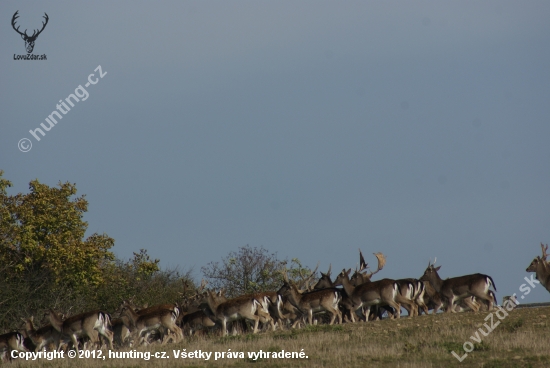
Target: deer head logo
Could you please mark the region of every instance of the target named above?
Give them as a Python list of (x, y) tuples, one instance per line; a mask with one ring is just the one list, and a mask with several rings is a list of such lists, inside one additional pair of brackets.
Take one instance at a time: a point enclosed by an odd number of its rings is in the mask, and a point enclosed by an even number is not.
[(16, 29), (16, 19), (19, 18), (18, 11), (12, 16), (12, 26), (16, 32), (20, 34), (22, 38), (25, 42), (25, 46), (28, 54), (32, 53), (34, 46), (36, 40), (38, 36), (44, 29), (48, 22), (49, 18), (45, 12), (45, 22), (41, 22), (43, 23), (42, 29), (38, 30), (34, 30), (33, 34), (31, 36), (27, 35), (27, 29), (23, 34), (19, 29), (19, 25)]

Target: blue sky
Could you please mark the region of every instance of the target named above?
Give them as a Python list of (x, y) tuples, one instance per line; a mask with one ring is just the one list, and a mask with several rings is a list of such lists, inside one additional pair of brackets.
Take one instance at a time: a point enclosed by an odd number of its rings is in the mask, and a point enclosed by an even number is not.
[[(540, 254), (540, 242), (550, 243), (550, 103), (550, 3), (542, 1), (366, 2), (291, 1), (123, 2), (76, 3), (3, 1), (0, 5), (1, 94), (0, 167), (14, 184), (11, 193), (27, 191), (29, 181), (36, 178), (52, 186), (60, 181), (76, 183), (80, 194), (87, 194), (89, 232), (104, 232), (116, 239), (115, 254), (125, 259), (144, 247), (166, 267), (193, 268), (198, 279), (201, 267), (244, 245), (262, 246), (284, 258), (298, 258), (311, 267), (319, 261), (325, 270), (331, 262), (334, 270), (356, 266), (359, 247), (374, 265), (373, 252), (384, 252), (388, 262), (380, 277), (421, 277), (429, 258), (437, 257), (443, 278), (478, 272), (492, 275), (498, 288), (498, 298), (518, 291), (531, 259)], [(36, 41), (34, 55), (47, 54), (47, 61), (14, 61), (14, 55), (26, 54), (24, 42), (11, 26), (11, 17), (19, 9), (21, 29), (39, 28), (45, 11), (50, 21)], [(81, 84), (90, 96), (76, 104), (39, 142), (30, 134)], [(95, 85), (83, 86), (99, 64), (105, 74)], [(548, 301), (548, 292), (538, 287), (528, 301)], [(17, 144), (24, 137), (34, 144), (29, 152), (19, 152)]]

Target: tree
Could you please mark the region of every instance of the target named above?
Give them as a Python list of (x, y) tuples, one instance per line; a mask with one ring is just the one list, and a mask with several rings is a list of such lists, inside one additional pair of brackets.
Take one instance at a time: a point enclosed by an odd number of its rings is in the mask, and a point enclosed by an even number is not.
[(12, 183), (2, 178), (3, 171), (0, 171), (0, 261), (3, 266), (2, 277), (20, 277), (39, 272), (47, 274), (53, 282), (66, 284), (73, 287), (101, 284), (102, 280), (101, 263), (115, 258), (109, 250), (114, 244), (114, 240), (105, 234), (95, 233), (84, 239), (88, 224), (83, 219), (83, 215), (87, 210), (88, 203), (84, 196), (76, 197), (76, 184), (60, 183), (56, 189), (34, 180), (29, 183), (30, 193), (26, 194), (20, 193), (10, 197), (7, 193), (7, 189)]
[(88, 205), (84, 195), (77, 197), (75, 184), (59, 183), (57, 187), (50, 187), (36, 180), (30, 181), (30, 193), (7, 195), (12, 183), (2, 177), (4, 172), (0, 170), (0, 332), (20, 327), (20, 318), (38, 314), (50, 307), (58, 311), (76, 313), (99, 308), (112, 311), (120, 305), (121, 300), (135, 296), (136, 302), (145, 304), (166, 303), (176, 301), (183, 290), (182, 280), (192, 288), (191, 271), (182, 274), (176, 269), (159, 270), (159, 259), (151, 259), (144, 248), (127, 261), (117, 260), (109, 250), (114, 246), (114, 240), (105, 234), (93, 234), (84, 238), (88, 224), (82, 219)]
[(107, 281), (96, 289), (96, 299), (101, 302), (99, 306), (108, 310), (114, 310), (119, 307), (122, 300), (132, 299), (138, 305), (149, 305), (174, 302), (181, 298), (181, 294), (184, 290), (183, 283), (185, 281), (190, 289), (196, 289), (191, 276), (191, 270), (181, 274), (177, 268), (161, 270), (158, 265), (159, 259), (152, 260), (145, 249), (140, 249), (139, 253), (134, 252), (133, 257), (127, 261), (118, 259), (104, 266), (104, 277)]
[(258, 248), (247, 245), (239, 248), (237, 252), (233, 251), (228, 254), (221, 262), (211, 262), (201, 268), (203, 275), (207, 280), (213, 289), (225, 289), (227, 297), (235, 297), (240, 295), (263, 291), (272, 291), (280, 288), (283, 280), (282, 272), (288, 272), (289, 278), (295, 280), (302, 280), (304, 275), (310, 275), (312, 271), (307, 268), (303, 267), (298, 259), (292, 259), (290, 269), (287, 269), (288, 260), (278, 260), (276, 253), (271, 253), (266, 249), (262, 247)]

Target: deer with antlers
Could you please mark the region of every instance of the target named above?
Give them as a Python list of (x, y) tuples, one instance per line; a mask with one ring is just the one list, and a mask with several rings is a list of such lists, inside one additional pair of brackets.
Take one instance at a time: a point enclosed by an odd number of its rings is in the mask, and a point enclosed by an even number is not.
[(373, 272), (367, 273), (369, 268), (367, 263), (366, 263), (361, 251), (359, 248), (360, 258), (360, 262), (359, 269), (356, 269), (353, 275), (351, 276), (350, 281), (354, 287), (371, 281), (372, 276), (382, 270), (386, 263), (386, 259), (384, 255), (379, 252), (373, 254), (377, 257), (378, 263), (377, 270)]
[(332, 325), (338, 317), (338, 323), (342, 324), (342, 315), (338, 307), (341, 297), (339, 291), (334, 289), (329, 289), (315, 290), (305, 293), (301, 293), (297, 286), (289, 280), (285, 269), (283, 273), (284, 283), (277, 293), (284, 297), (297, 309), (300, 314), (307, 317), (309, 325), (313, 323), (313, 312), (325, 311), (328, 312), (331, 316), (330, 324)]
[[(345, 321), (351, 321), (353, 324), (356, 320), (357, 315), (353, 310), (353, 303), (349, 297), (346, 292), (341, 293), (341, 300), (339, 306), (343, 313), (343, 317)], [(321, 272), (321, 277), (318, 282), (314, 286), (314, 290), (324, 290), (328, 289), (341, 290), (336, 288), (337, 285), (331, 280), (331, 266), (330, 264), (327, 273)]]
[[(396, 317), (400, 318), (400, 309), (401, 305), (407, 306), (406, 310), (412, 310), (413, 306), (413, 302), (409, 299), (401, 295), (399, 291), (399, 285), (395, 280), (389, 279), (385, 279), (373, 282), (367, 282), (356, 286), (352, 286), (349, 276), (351, 269), (344, 270), (338, 276), (333, 284), (338, 285), (342, 285), (347, 295), (350, 299), (352, 304), (352, 308), (351, 312), (354, 313), (357, 309), (362, 308), (366, 319), (368, 322), (371, 312), (372, 306), (388, 306), (392, 308), (396, 311)], [(391, 314), (391, 318), (395, 317)]]
[[(223, 336), (227, 336), (227, 323), (238, 320), (248, 320), (254, 323), (253, 333), (258, 333), (258, 327), (261, 317), (267, 318), (269, 315), (269, 311), (264, 308), (263, 300), (262, 302), (253, 297), (240, 297), (227, 300), (217, 295), (211, 291), (207, 291), (206, 301), (209, 308), (213, 315), (214, 319), (221, 323)], [(260, 313), (257, 312), (261, 309)]]
[[(409, 278), (410, 279), (403, 279), (395, 280), (398, 284), (399, 292), (403, 298), (413, 301), (413, 304), (403, 304), (403, 306), (409, 315), (412, 316), (418, 315), (418, 310), (419, 306), (423, 306), (422, 297), (424, 293), (424, 288), (422, 283), (418, 280)], [(350, 279), (351, 284), (356, 287), (362, 284), (371, 282), (371, 277), (382, 269), (386, 263), (386, 257), (381, 253), (374, 253), (378, 261), (378, 266), (376, 271), (367, 273), (369, 267), (364, 258), (360, 249), (359, 248), (360, 258), (360, 262), (359, 269), (357, 269)], [(381, 318), (382, 310), (381, 311), (377, 305), (372, 307), (374, 314)], [(387, 305), (380, 306), (387, 311), (388, 315), (392, 315), (394, 312), (392, 308)]]
[(11, 23), (14, 30), (19, 34), (20, 34), (25, 43), (25, 46), (28, 54), (32, 53), (34, 48), (35, 42), (37, 38), (42, 32), (46, 26), (48, 22), (49, 18), (47, 14), (44, 15), (45, 22), (42, 22), (42, 28), (39, 30), (34, 30), (33, 34), (30, 37), (27, 33), (27, 30), (24, 32), (19, 31), (19, 25), (16, 29), (16, 21), (19, 17), (17, 10), (16, 13), (13, 15)]
[(446, 304), (446, 312), (456, 313), (455, 305), (462, 301), (471, 309), (475, 311), (479, 310), (478, 305), (474, 304), (470, 297), (476, 297), (479, 301), (484, 300), (488, 305), (488, 309), (492, 310), (497, 301), (494, 293), (489, 291), (492, 286), (496, 292), (496, 287), (492, 278), (487, 275), (477, 273), (458, 277), (450, 278), (444, 280), (440, 278), (438, 272), (441, 267), (434, 267), (436, 260), (435, 258), (433, 265), (430, 261), (428, 266), (420, 280), (425, 281), (429, 281), (434, 288), (440, 295), (444, 304)]
[(526, 270), (528, 272), (536, 272), (536, 277), (545, 288), (550, 292), (550, 263), (546, 260), (548, 256), (547, 252), (548, 250), (548, 245), (545, 246), (543, 243), (541, 243), (542, 257), (538, 256), (533, 260)]

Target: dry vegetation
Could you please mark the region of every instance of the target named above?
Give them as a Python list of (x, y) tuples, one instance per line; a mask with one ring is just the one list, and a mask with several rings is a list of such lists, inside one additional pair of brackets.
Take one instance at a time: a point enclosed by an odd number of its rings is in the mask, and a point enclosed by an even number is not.
[[(200, 366), (239, 366), (259, 363), (265, 366), (333, 366), (404, 367), (550, 367), (550, 352), (548, 345), (550, 338), (550, 307), (544, 308), (518, 309), (510, 313), (493, 332), (483, 339), (480, 344), (475, 344), (475, 349), (461, 364), (450, 354), (451, 350), (463, 355), (462, 345), (484, 322), (487, 313), (463, 313), (450, 315), (442, 314), (365, 323), (347, 324), (330, 326), (326, 325), (310, 326), (304, 329), (240, 335), (223, 338), (215, 336), (204, 338), (197, 337), (178, 344), (156, 345), (138, 349), (138, 351), (165, 351), (170, 358), (145, 361), (141, 359), (72, 360), (68, 359), (52, 361), (28, 362), (13, 362), (12, 367), (48, 366), (57, 367), (81, 366), (86, 367), (127, 367), (152, 366), (159, 367)], [(214, 362), (214, 356), (208, 361), (196, 359), (174, 359), (172, 350), (185, 349), (189, 352), (197, 350), (212, 352), (244, 352), (245, 359), (221, 359)], [(309, 359), (259, 359), (255, 361), (247, 357), (247, 352), (260, 351), (299, 351), (303, 348)]]

